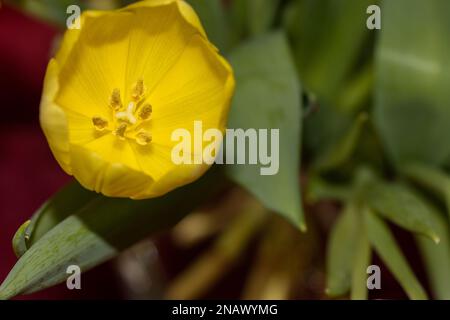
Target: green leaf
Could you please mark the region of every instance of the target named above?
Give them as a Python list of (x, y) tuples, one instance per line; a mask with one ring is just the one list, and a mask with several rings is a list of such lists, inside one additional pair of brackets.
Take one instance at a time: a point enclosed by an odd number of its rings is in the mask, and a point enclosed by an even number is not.
[(30, 223), (30, 220), (27, 220), (26, 222), (22, 224), (16, 232), (14, 236), (12, 241), (14, 253), (15, 253), (16, 257), (20, 258), (27, 250), (28, 248), (26, 243), (28, 238), (26, 234), (26, 230)]
[(354, 123), (355, 116), (338, 109), (331, 105), (320, 103), (319, 108), (307, 118), (304, 121), (305, 130), (304, 137), (304, 144), (307, 154), (316, 159), (334, 148), (351, 129), (351, 128)]
[(250, 35), (258, 35), (267, 32), (272, 25), (278, 9), (281, 0), (244, 0), (247, 4), (248, 22), (248, 27)]
[(315, 96), (319, 107), (305, 122), (304, 144), (308, 155), (313, 158), (321, 156), (335, 146), (346, 133), (350, 130), (355, 118), (356, 112), (367, 106), (371, 94), (373, 73), (373, 55), (364, 51), (371, 47), (374, 33), (368, 30), (366, 26), (367, 15), (366, 10), (369, 5), (378, 3), (373, 0), (293, 0), (285, 7), (283, 23), (291, 41), (295, 60), (301, 81), (305, 91)]
[(230, 9), (231, 26), (233, 30), (234, 43), (238, 43), (241, 38), (258, 36), (269, 31), (273, 24), (280, 4), (280, 0), (234, 0), (229, 3)]
[[(162, 197), (147, 200), (137, 201), (126, 199), (109, 198), (102, 196), (95, 197), (54, 227), (49, 224), (45, 227), (48, 231), (44, 234), (23, 254), (0, 287), (0, 299), (7, 299), (23, 293), (30, 293), (46, 288), (64, 281), (67, 277), (66, 270), (69, 265), (77, 265), (85, 271), (113, 257), (126, 248), (145, 237), (160, 231), (172, 225), (192, 210), (200, 203), (221, 188), (223, 184), (221, 177), (214, 171), (194, 183), (174, 191)], [(47, 214), (52, 214), (52, 210), (46, 210), (41, 213), (42, 222)], [(36, 231), (41, 227), (36, 226)]]
[(435, 244), (429, 241), (428, 239), (417, 235), (416, 240), (424, 261), (429, 281), (432, 289), (433, 295), (435, 299), (450, 300), (450, 233), (448, 221), (438, 212), (433, 211), (434, 218), (436, 222), (435, 223), (438, 227), (439, 234), (441, 235), (441, 240), (439, 244)]
[(374, 85), (374, 70), (373, 66), (370, 61), (366, 66), (359, 71), (359, 73), (354, 75), (345, 88), (341, 93), (336, 102), (337, 105), (341, 110), (349, 112), (355, 112), (367, 106), (370, 102), (370, 96), (372, 92)]
[(350, 203), (339, 217), (331, 232), (327, 250), (327, 269), (326, 292), (328, 296), (335, 297), (346, 294), (350, 290), (352, 278), (353, 260), (354, 262), (355, 252), (358, 246), (358, 231), (361, 226), (357, 207), (354, 203)]
[(388, 227), (383, 220), (370, 211), (366, 211), (365, 214), (366, 227), (368, 231), (368, 236), (371, 243), (377, 253), (398, 281), (410, 299), (419, 300), (427, 299), (427, 295), (425, 291), (411, 269), (407, 261), (403, 255)]
[(450, 96), (447, 91), (450, 86), (450, 48), (448, 37), (450, 30), (450, 1), (444, 0), (424, 1), (420, 0), (383, 1), (382, 11), (383, 15), (381, 35), (376, 52), (376, 104), (374, 112), (376, 124), (390, 158), (398, 167), (411, 162), (439, 165), (444, 163), (450, 157), (450, 145), (445, 137), (450, 137)]
[(198, 14), (208, 36), (212, 43), (225, 53), (230, 48), (231, 40), (230, 29), (223, 3), (221, 0), (188, 0), (188, 1)]
[[(284, 216), (295, 225), (305, 231), (306, 227), (301, 206), (300, 177), (301, 123), (301, 89), (292, 62), (288, 44), (282, 32), (276, 32), (258, 38), (237, 48), (229, 57), (236, 73), (237, 86), (229, 121), (228, 128), (257, 129), (268, 129), (270, 138), (270, 129), (279, 129), (279, 172), (274, 175), (261, 175), (260, 165), (241, 165), (227, 166), (229, 176), (259, 198), (265, 206)], [(247, 155), (249, 147), (247, 142)]]
[(428, 237), (437, 243), (440, 241), (440, 235), (436, 227), (433, 223), (432, 211), (428, 205), (418, 196), (404, 185), (396, 184), (389, 184), (376, 181), (371, 184), (366, 193), (368, 205), (375, 211), (399, 226), (412, 232), (424, 235)]
[(65, 186), (41, 206), (33, 215), (31, 219), (22, 225), (16, 233), (13, 240), (13, 247), (15, 252), (18, 257), (22, 256), (29, 247), (53, 227), (78, 210), (91, 200), (99, 196), (98, 194), (84, 189), (77, 181), (72, 181)]
[(322, 154), (318, 158), (315, 163), (314, 169), (318, 171), (324, 171), (336, 168), (345, 163), (352, 155), (357, 145), (363, 129), (365, 124), (368, 119), (368, 115), (366, 113), (362, 113), (355, 119), (354, 123), (348, 132), (338, 141)]
[(367, 268), (370, 264), (371, 258), (371, 252), (370, 243), (367, 236), (367, 230), (362, 226), (359, 230), (359, 234), (356, 243), (357, 243), (355, 252), (353, 260), (352, 270), (351, 291), (351, 300), (365, 300), (368, 298), (367, 279)]
[(401, 170), (404, 174), (418, 183), (436, 193), (445, 202), (447, 209), (447, 213), (450, 219), (450, 177), (443, 171), (438, 168), (421, 164), (414, 164), (410, 165), (402, 166)]
[(26, 231), (26, 236), (28, 237), (27, 244), (28, 249), (32, 245), (56, 225), (72, 214), (80, 209), (94, 199), (102, 196), (84, 188), (76, 181), (72, 181), (65, 186), (42, 205), (34, 214)]
[(308, 180), (306, 200), (311, 203), (316, 202), (323, 200), (327, 200), (331, 199), (340, 201), (345, 202), (351, 198), (352, 192), (351, 188), (349, 186), (341, 185), (335, 185), (327, 182), (326, 180), (322, 179), (317, 175), (310, 174), (310, 176)]
[(230, 23), (232, 44), (235, 45), (239, 44), (246, 35), (247, 29), (247, 17), (248, 19), (247, 10), (247, 4), (246, 0), (234, 0), (229, 3), (229, 19)]
[(286, 9), (284, 24), (288, 30), (293, 43), (295, 58), (300, 71), (301, 79), (306, 89), (317, 95), (318, 99), (326, 104), (332, 104), (338, 96), (342, 94), (343, 89), (347, 84), (347, 80), (351, 74), (357, 67), (361, 53), (369, 39), (371, 33), (366, 26), (366, 20), (368, 16), (366, 12), (367, 7), (378, 2), (373, 0), (304, 0), (296, 1)]

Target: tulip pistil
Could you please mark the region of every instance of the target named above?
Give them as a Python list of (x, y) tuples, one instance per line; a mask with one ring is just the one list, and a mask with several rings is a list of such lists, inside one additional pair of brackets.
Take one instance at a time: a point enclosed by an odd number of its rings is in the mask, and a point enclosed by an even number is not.
[(118, 120), (127, 122), (130, 124), (136, 124), (136, 117), (134, 116), (134, 112), (135, 106), (134, 102), (130, 102), (128, 105), (127, 109), (125, 111), (117, 112), (115, 115), (115, 116)]

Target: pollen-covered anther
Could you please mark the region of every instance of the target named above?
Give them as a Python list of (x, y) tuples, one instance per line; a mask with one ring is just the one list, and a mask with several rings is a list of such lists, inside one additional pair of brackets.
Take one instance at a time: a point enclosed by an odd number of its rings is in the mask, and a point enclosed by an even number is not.
[(131, 96), (133, 100), (137, 102), (138, 101), (143, 97), (144, 93), (144, 84), (142, 79), (139, 79), (134, 86), (133, 89)]
[(121, 139), (125, 139), (125, 133), (127, 129), (127, 124), (125, 123), (121, 123), (116, 129), (114, 133), (115, 135)]
[(96, 117), (98, 116), (92, 118), (92, 122), (96, 130), (101, 131), (105, 130), (108, 126), (108, 121), (100, 117)]
[(119, 89), (114, 89), (111, 96), (110, 101), (110, 107), (114, 110), (119, 110), (122, 106), (121, 98)]
[(152, 107), (150, 104), (146, 104), (140, 108), (138, 114), (139, 119), (144, 120), (145, 120), (149, 119), (152, 113)]
[(149, 144), (152, 140), (152, 138), (151, 134), (143, 130), (142, 130), (137, 134), (135, 139), (137, 144), (144, 146)]

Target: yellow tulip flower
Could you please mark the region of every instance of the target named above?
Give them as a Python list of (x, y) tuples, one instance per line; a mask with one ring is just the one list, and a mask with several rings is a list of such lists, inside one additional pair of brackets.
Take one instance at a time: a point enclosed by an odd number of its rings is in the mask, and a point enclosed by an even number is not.
[(67, 30), (58, 52), (48, 65), (40, 108), (40, 122), (53, 154), (60, 165), (68, 174), (72, 175), (86, 188), (108, 196), (141, 199), (159, 196), (199, 178), (208, 168), (208, 164), (176, 165), (171, 161), (171, 151), (176, 142), (171, 140), (171, 133), (176, 129), (182, 128), (192, 131), (194, 121), (202, 121), (203, 128), (215, 128), (224, 131), (235, 83), (231, 67), (208, 40), (204, 30), (194, 10), (183, 0), (146, 0), (115, 11), (85, 11), (81, 17), (81, 30)]

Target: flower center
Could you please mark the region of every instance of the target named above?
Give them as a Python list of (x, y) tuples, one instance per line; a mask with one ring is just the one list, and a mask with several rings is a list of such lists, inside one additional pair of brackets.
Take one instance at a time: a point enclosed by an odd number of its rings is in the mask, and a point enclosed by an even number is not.
[(122, 102), (121, 95), (119, 89), (114, 89), (111, 95), (109, 105), (112, 112), (112, 118), (113, 120), (111, 124), (105, 119), (99, 116), (94, 116), (92, 119), (93, 126), (98, 131), (109, 131), (121, 140), (130, 139), (135, 140), (136, 143), (143, 146), (147, 145), (152, 141), (152, 137), (149, 132), (142, 128), (142, 124), (150, 119), (152, 112), (152, 106), (144, 101), (145, 91), (143, 80), (139, 79), (134, 85), (131, 94), (131, 98), (125, 106)]

